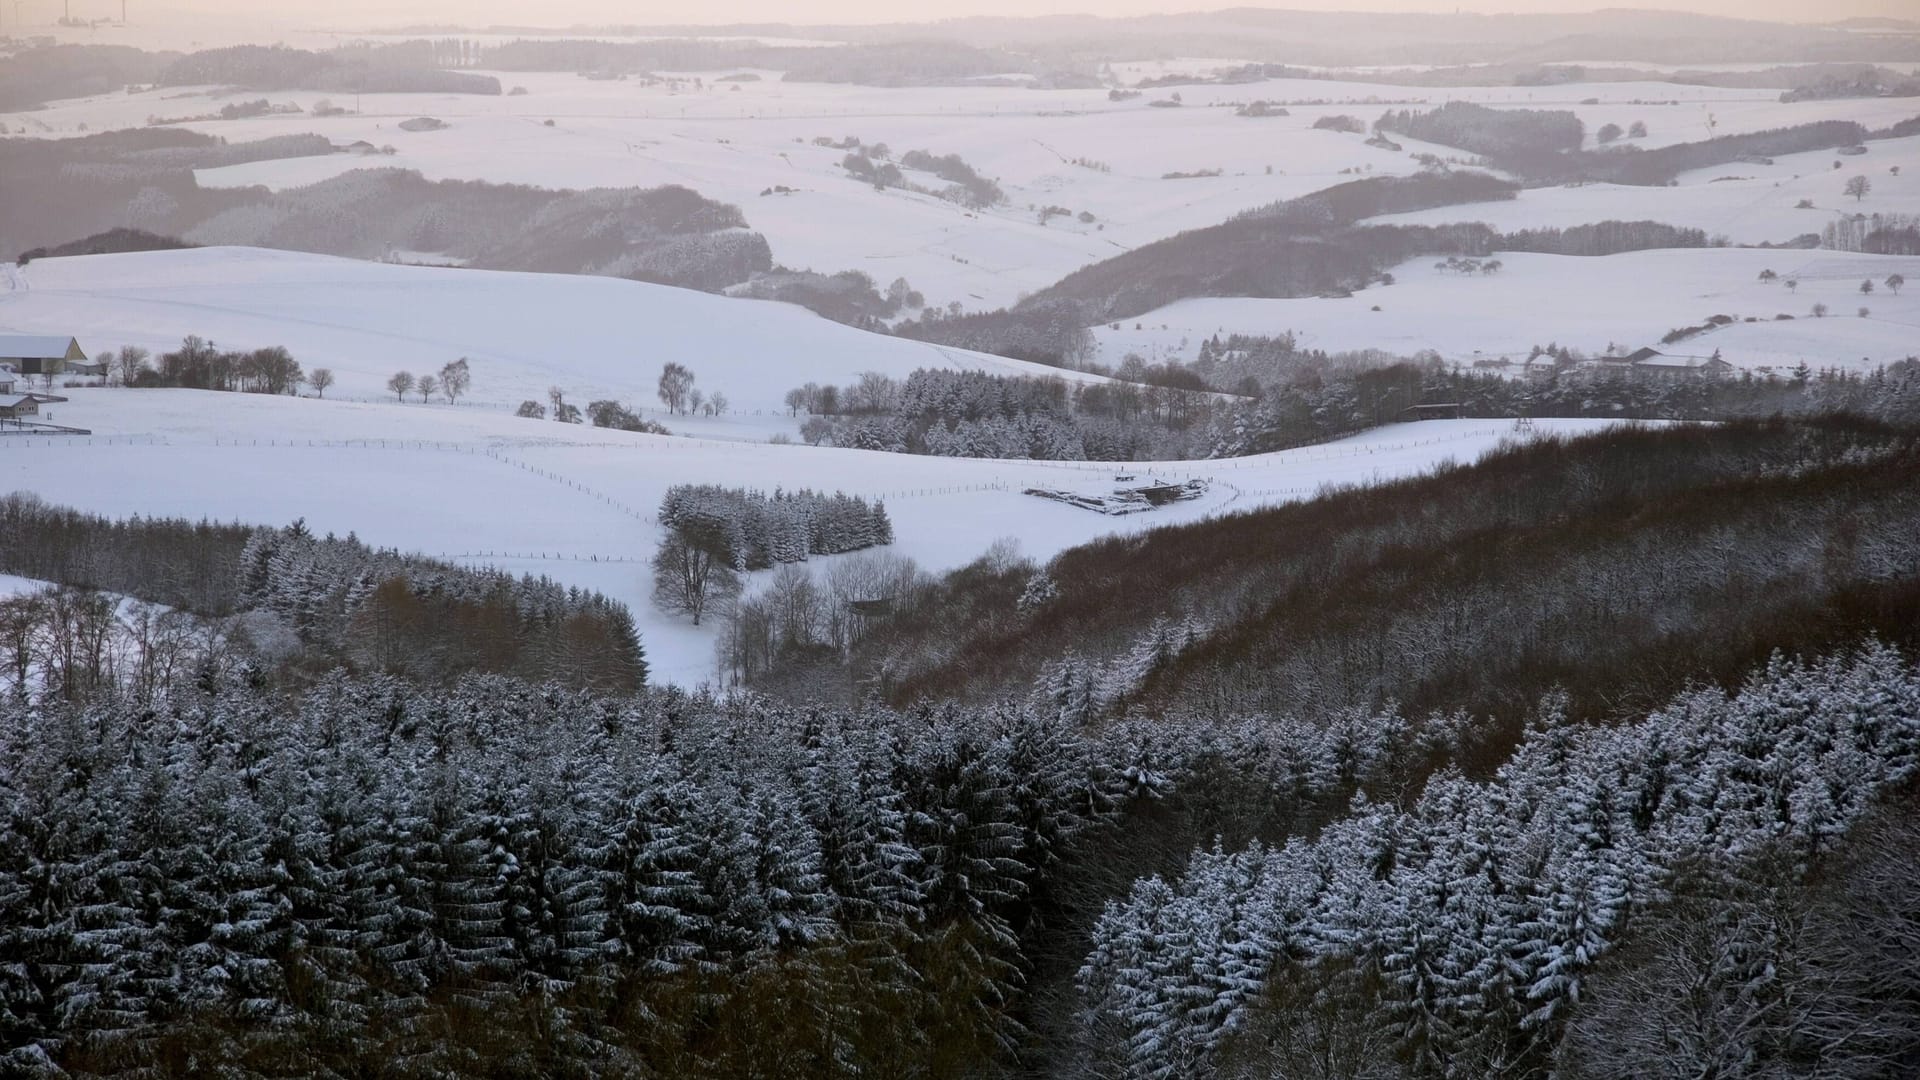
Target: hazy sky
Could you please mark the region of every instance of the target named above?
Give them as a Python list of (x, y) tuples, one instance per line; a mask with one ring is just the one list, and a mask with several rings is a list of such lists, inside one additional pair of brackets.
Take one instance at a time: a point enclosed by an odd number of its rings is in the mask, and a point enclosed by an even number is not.
[[(961, 15), (1023, 15), (1069, 13), (1121, 15), (1248, 6), (1306, 8), (1322, 10), (1525, 12), (1583, 11), (1603, 7), (1655, 7), (1791, 21), (1821, 21), (1857, 15), (1920, 16), (1920, 0), (1679, 0), (1670, 4), (1628, 0), (1329, 0), (1261, 4), (1238, 0), (943, 0), (937, 3), (902, 3), (894, 0), (506, 0), (165, 0), (159, 4), (130, 0), (130, 6), (249, 16), (253, 20), (301, 17), (334, 25), (412, 21), (506, 22), (550, 26), (604, 21), (712, 23), (737, 21), (824, 22), (925, 21)], [(23, 0), (25, 6), (55, 13), (62, 2), (71, 4), (75, 15), (117, 15), (120, 0)]]

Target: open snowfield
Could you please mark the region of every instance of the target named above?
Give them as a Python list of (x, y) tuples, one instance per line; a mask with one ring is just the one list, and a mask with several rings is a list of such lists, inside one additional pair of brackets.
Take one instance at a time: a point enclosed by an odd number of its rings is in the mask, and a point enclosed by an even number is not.
[[(1039, 90), (1016, 86), (885, 88), (782, 82), (778, 71), (760, 72), (761, 82), (690, 84), (727, 73), (716, 70), (676, 84), (588, 80), (566, 73), (498, 73), (504, 87), (526, 87), (526, 95), (371, 94), (357, 101), (358, 115), (322, 118), (296, 114), (184, 125), (234, 142), (315, 131), (342, 145), (358, 140), (396, 148), (391, 158), (338, 154), (253, 163), (200, 172), (203, 186), (296, 188), (364, 167), (401, 167), (438, 179), (490, 180), (559, 188), (679, 184), (740, 207), (783, 265), (827, 271), (862, 269), (883, 284), (903, 275), (938, 307), (957, 300), (969, 310), (1004, 306), (1092, 261), (1274, 201), (1303, 195), (1357, 175), (1410, 173), (1418, 151), (1460, 158), (1458, 150), (1404, 140), (1402, 153), (1367, 146), (1359, 135), (1311, 130), (1316, 118), (1342, 112), (1370, 122), (1388, 107), (1432, 107), (1448, 100), (1575, 111), (1593, 132), (1604, 123), (1648, 123), (1647, 146), (1705, 138), (1710, 114), (1720, 135), (1837, 117), (1882, 126), (1920, 110), (1911, 98), (1779, 103), (1776, 92), (1640, 83), (1439, 89), (1320, 79), (1168, 87), (1115, 103), (1101, 90)], [(845, 151), (812, 145), (815, 138), (852, 136), (893, 148), (958, 155), (1006, 190), (1008, 203), (981, 213), (910, 191), (879, 192), (849, 178), (840, 165)], [(0, 128), (50, 136), (145, 125), (150, 117), (202, 114), (258, 93), (176, 87), (66, 101), (36, 112), (0, 114)], [(1235, 116), (1233, 106), (1256, 99), (1287, 105), (1291, 116), (1253, 120)], [(324, 97), (355, 107), (338, 93), (278, 92), (263, 96), (309, 110)], [(403, 133), (397, 123), (424, 114), (450, 122), (447, 131)], [(1061, 217), (1040, 225), (1036, 206), (1093, 214), (1092, 223)], [(1142, 75), (1181, 68), (1178, 61), (1143, 65)], [(1228, 63), (1210, 59), (1187, 64), (1196, 74)], [(1167, 173), (1212, 171), (1219, 175), (1165, 180)], [(1153, 108), (1179, 94), (1183, 108)], [(761, 195), (776, 185), (796, 189), (793, 194)]]
[(610, 278), (409, 267), (262, 249), (200, 249), (40, 260), (14, 273), (25, 287), (8, 291), (0, 274), (0, 332), (75, 334), (89, 354), (133, 344), (158, 352), (174, 349), (191, 333), (233, 350), (285, 345), (308, 371), (329, 366), (339, 380), (330, 397), (391, 399), (383, 384), (396, 369), (425, 373), (465, 355), (473, 370), (471, 403), (510, 408), (529, 398), (545, 402), (550, 386), (560, 386), (578, 406), (602, 397), (653, 407), (660, 368), (670, 360), (690, 366), (702, 391), (725, 393), (735, 415), (711, 423), (661, 415), (673, 431), (739, 429), (754, 439), (795, 428), (781, 405), (785, 392), (808, 381), (846, 385), (871, 370), (902, 378), (919, 368), (974, 369), (998, 373), (1093, 378), (1042, 366), (854, 330), (792, 305), (736, 299)]
[[(1479, 221), (1502, 231), (1548, 227), (1565, 228), (1609, 220), (1647, 220), (1700, 229), (1736, 244), (1783, 243), (1805, 233), (1818, 233), (1836, 218), (1858, 214), (1920, 214), (1920, 136), (1867, 142), (1868, 154), (1846, 158), (1827, 151), (1780, 156), (1770, 165), (1732, 164), (1683, 173), (1674, 187), (1591, 184), (1523, 190), (1514, 200), (1457, 205), (1373, 218), (1371, 224), (1432, 225)], [(1860, 201), (1843, 194), (1848, 179), (1867, 176), (1872, 191)], [(1811, 200), (1813, 209), (1798, 208), (1800, 200)]]
[[(1729, 364), (1759, 370), (1791, 368), (1804, 360), (1810, 367), (1866, 369), (1920, 354), (1920, 287), (1909, 287), (1896, 297), (1882, 283), (1892, 273), (1920, 282), (1920, 257), (1877, 256), (1820, 250), (1706, 249), (1635, 252), (1598, 258), (1502, 252), (1503, 270), (1495, 277), (1441, 273), (1427, 257), (1394, 267), (1395, 285), (1371, 287), (1348, 298), (1255, 299), (1213, 298), (1182, 301), (1119, 324), (1094, 328), (1103, 362), (1115, 362), (1132, 351), (1151, 358), (1194, 358), (1201, 341), (1215, 335), (1295, 333), (1303, 346), (1331, 351), (1378, 349), (1405, 355), (1431, 350), (1447, 360), (1463, 363), (1501, 357), (1523, 360), (1533, 345), (1559, 344), (1600, 356), (1611, 344), (1627, 352), (1647, 345), (1673, 353), (1706, 354), (1718, 347)], [(1659, 341), (1671, 329), (1701, 324), (1711, 316), (1756, 317), (1667, 347)], [(1796, 291), (1757, 280), (1764, 268), (1800, 282)], [(1816, 302), (1830, 309), (1826, 318), (1810, 317)], [(1876, 290), (1865, 297), (1857, 289), (1870, 277)], [(1855, 314), (1864, 305), (1871, 317)]]
[[(92, 438), (0, 437), (0, 492), (28, 489), (56, 502), (109, 515), (169, 515), (281, 525), (301, 516), (318, 532), (354, 533), (371, 543), (531, 573), (602, 591), (627, 603), (637, 616), (656, 680), (691, 685), (712, 677), (713, 626), (696, 628), (652, 609), (647, 564), (661, 536), (652, 514), (669, 485), (696, 482), (831, 489), (884, 498), (896, 530), (895, 550), (938, 572), (969, 562), (1000, 537), (1014, 537), (1026, 553), (1041, 559), (1097, 537), (1309, 496), (1324, 485), (1368, 482), (1419, 473), (1444, 460), (1470, 461), (1514, 434), (1510, 421), (1442, 421), (1392, 426), (1323, 446), (1228, 461), (1123, 465), (949, 459), (818, 448), (657, 437), (521, 420), (486, 410), (342, 402), (177, 390), (76, 389), (69, 403), (54, 406), (58, 421), (92, 429)], [(1206, 498), (1153, 513), (1114, 519), (1024, 495), (1022, 487), (1040, 485), (1103, 490), (1118, 471), (1214, 479)], [(1536, 421), (1538, 432), (1595, 431), (1604, 421)]]
[(36, 593), (47, 587), (48, 583), (32, 579), (12, 575), (0, 574), (0, 600), (22, 595)]

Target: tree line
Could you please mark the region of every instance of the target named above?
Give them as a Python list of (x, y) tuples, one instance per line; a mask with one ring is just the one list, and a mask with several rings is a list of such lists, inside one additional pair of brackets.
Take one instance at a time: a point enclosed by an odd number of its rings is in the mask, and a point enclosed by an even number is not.
[(785, 395), (790, 414), (809, 413), (800, 431), (808, 443), (938, 456), (1054, 460), (1157, 460), (1189, 458), (1205, 452), (1208, 421), (1224, 406), (1195, 371), (1177, 363), (1150, 364), (1131, 356), (1112, 372), (1115, 381), (1068, 383), (1062, 379), (991, 375), (983, 372), (920, 368), (901, 381), (873, 372), (846, 388), (808, 383)]
[(446, 682), (468, 672), (509, 673), (610, 690), (632, 689), (645, 684), (646, 658), (629, 611), (604, 597), (547, 580), (469, 568), (366, 545), (354, 537), (315, 536), (301, 521), (280, 529), (157, 518), (113, 520), (48, 505), (31, 495), (0, 498), (0, 571), (69, 587), (132, 598), (214, 620), (222, 636), (242, 640), (259, 668), (297, 683), (335, 666), (395, 674), (426, 682)]
[(1258, 397), (1215, 411), (1211, 456), (1232, 457), (1287, 448), (1397, 421), (1409, 407), (1435, 402), (1455, 405), (1463, 417), (1606, 417), (1640, 419), (1719, 420), (1775, 416), (1808, 417), (1842, 412), (1904, 425), (1920, 422), (1920, 360), (1905, 360), (1866, 372), (1811, 368), (1803, 363), (1791, 372), (1668, 380), (1635, 378), (1632, 373), (1582, 366), (1573, 351), (1554, 344), (1535, 347), (1534, 356), (1545, 374), (1521, 378), (1449, 366), (1439, 361), (1350, 364), (1319, 352), (1300, 350), (1285, 336), (1273, 339), (1239, 337), (1203, 342), (1194, 368), (1218, 377), (1258, 368)]
[(658, 516), (662, 526), (693, 536), (723, 552), (736, 570), (759, 570), (783, 563), (806, 561), (809, 556), (838, 554), (891, 543), (894, 532), (883, 502), (837, 493), (830, 495), (809, 490), (763, 492), (744, 488), (684, 484), (671, 486), (663, 497)]
[(381, 260), (399, 249), (444, 254), (478, 267), (556, 273), (591, 273), (718, 291), (773, 265), (765, 238), (748, 230), (740, 209), (708, 200), (681, 186), (560, 191), (469, 181), (429, 181), (413, 171), (394, 168), (362, 169), (301, 189), (273, 192), (263, 188), (221, 189), (201, 187), (193, 177), (196, 169), (334, 152), (328, 138), (310, 134), (234, 143), (170, 126), (92, 134), (70, 139), (0, 138), (0, 168), (19, 197), (0, 203), (0, 232), (28, 253), (126, 227), (196, 245), (245, 245)]

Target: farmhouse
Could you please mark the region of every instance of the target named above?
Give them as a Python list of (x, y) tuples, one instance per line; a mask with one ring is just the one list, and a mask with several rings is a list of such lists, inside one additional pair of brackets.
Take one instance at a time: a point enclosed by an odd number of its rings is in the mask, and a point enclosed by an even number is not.
[(17, 420), (38, 415), (39, 401), (33, 395), (19, 394), (0, 394), (0, 420)]
[(1708, 356), (1664, 354), (1650, 348), (1644, 348), (1630, 355), (1631, 370), (1637, 378), (1659, 381), (1675, 381), (1700, 378), (1716, 378), (1725, 376), (1733, 370), (1733, 366), (1719, 357), (1717, 353)]
[(1643, 347), (1631, 353), (1606, 355), (1588, 363), (1588, 369), (1607, 377), (1666, 382), (1723, 377), (1734, 370), (1733, 365), (1721, 359), (1717, 353), (1707, 356), (1666, 354), (1650, 347)]
[(1418, 421), (1432, 419), (1458, 419), (1462, 417), (1464, 406), (1459, 402), (1424, 402), (1407, 407), (1401, 412), (1400, 419), (1404, 422)]
[(17, 373), (9, 367), (0, 366), (0, 396), (10, 395), (14, 393), (18, 378)]
[(68, 363), (86, 363), (88, 359), (73, 337), (60, 336), (0, 334), (0, 366), (10, 367), (21, 376), (51, 376), (65, 373)]

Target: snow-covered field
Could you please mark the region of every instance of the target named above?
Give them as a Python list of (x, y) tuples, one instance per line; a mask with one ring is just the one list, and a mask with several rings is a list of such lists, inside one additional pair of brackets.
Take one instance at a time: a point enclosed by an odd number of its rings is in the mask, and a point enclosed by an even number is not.
[(0, 574), (0, 601), (12, 597), (36, 593), (48, 587), (48, 583), (32, 579), (12, 575)]
[[(717, 425), (761, 440), (774, 430), (793, 430), (781, 404), (786, 391), (809, 381), (845, 385), (870, 370), (901, 378), (918, 368), (941, 368), (1091, 378), (1036, 365), (854, 330), (791, 305), (742, 300), (610, 278), (408, 267), (280, 251), (229, 248), (44, 259), (15, 272), (25, 288), (0, 291), (0, 332), (74, 334), (90, 354), (134, 344), (158, 352), (174, 349), (191, 333), (231, 350), (285, 345), (308, 371), (328, 366), (339, 380), (328, 396), (388, 400), (384, 382), (398, 369), (424, 374), (465, 355), (473, 372), (471, 403), (511, 408), (527, 398), (546, 402), (548, 387), (559, 386), (576, 405), (609, 396), (642, 408), (657, 405), (656, 384), (664, 362), (681, 362), (693, 370), (700, 390), (724, 392), (734, 413)], [(675, 432), (719, 429), (713, 423), (661, 416)]]
[[(562, 188), (679, 184), (740, 207), (784, 265), (827, 271), (862, 269), (883, 284), (903, 275), (937, 306), (998, 307), (1112, 254), (1359, 175), (1412, 173), (1416, 151), (1463, 157), (1457, 150), (1404, 140), (1402, 153), (1366, 146), (1362, 136), (1312, 130), (1314, 120), (1339, 112), (1370, 122), (1388, 107), (1430, 107), (1448, 100), (1573, 110), (1589, 125), (1648, 123), (1646, 146), (1705, 138), (1710, 115), (1721, 134), (1838, 117), (1879, 127), (1917, 111), (1912, 99), (1876, 99), (1780, 104), (1775, 91), (1622, 83), (1536, 87), (1421, 88), (1332, 80), (1273, 80), (1254, 84), (1173, 86), (1114, 103), (1103, 90), (1039, 90), (1016, 86), (882, 88), (785, 82), (768, 70), (757, 83), (718, 83), (705, 71), (702, 85), (589, 80), (565, 73), (498, 73), (505, 87), (525, 87), (526, 95), (372, 94), (358, 100), (359, 114), (324, 118), (297, 113), (185, 125), (233, 141), (315, 131), (342, 145), (358, 140), (396, 148), (391, 158), (339, 154), (254, 163), (200, 172), (202, 185), (295, 188), (363, 167), (403, 167), (433, 178), (490, 180)], [(876, 192), (843, 172), (844, 151), (812, 143), (851, 135), (892, 148), (958, 155), (1007, 191), (1007, 204), (979, 213), (930, 196), (901, 191)], [(45, 136), (144, 125), (149, 117), (203, 114), (253, 93), (178, 87), (60, 102), (42, 111), (0, 115), (0, 127)], [(1288, 105), (1291, 116), (1260, 119), (1235, 117), (1233, 105), (1257, 99)], [(1137, 75), (1190, 68), (1198, 75), (1228, 61), (1144, 63)], [(449, 121), (446, 131), (400, 132), (398, 122), (423, 114)], [(330, 94), (281, 92), (264, 96), (308, 110)], [(1095, 216), (1038, 222), (1037, 208), (1049, 205)], [(1166, 174), (1213, 171), (1221, 175), (1168, 180)], [(1182, 108), (1155, 108), (1178, 94)], [(793, 194), (762, 195), (780, 185)]]
[[(1683, 173), (1674, 187), (1591, 184), (1523, 190), (1514, 200), (1449, 206), (1370, 219), (1373, 224), (1440, 224), (1480, 221), (1502, 231), (1547, 227), (1565, 228), (1609, 220), (1647, 220), (1702, 229), (1736, 244), (1783, 243), (1805, 233), (1817, 234), (1835, 219), (1856, 214), (1920, 214), (1920, 136), (1868, 142), (1866, 155), (1842, 157), (1829, 150), (1782, 156), (1771, 165), (1732, 164)], [(1870, 193), (1859, 201), (1843, 193), (1848, 180), (1864, 175), (1872, 185)], [(1803, 199), (1812, 202), (1811, 210), (1797, 206)], [(1920, 113), (1920, 100), (1909, 106)]]
[[(1193, 358), (1202, 340), (1217, 335), (1295, 333), (1303, 346), (1334, 351), (1376, 348), (1407, 355), (1430, 350), (1455, 363), (1504, 357), (1523, 360), (1533, 345), (1558, 344), (1599, 355), (1612, 344), (1627, 352), (1645, 346), (1701, 355), (1718, 348), (1728, 362), (1743, 368), (1868, 368), (1920, 354), (1920, 286), (1893, 295), (1882, 283), (1892, 273), (1920, 282), (1920, 257), (1875, 256), (1820, 250), (1706, 249), (1635, 252), (1599, 258), (1503, 253), (1504, 270), (1491, 277), (1440, 272), (1429, 257), (1394, 267), (1395, 285), (1372, 287), (1341, 299), (1199, 299), (1180, 302), (1095, 332), (1103, 360), (1113, 362), (1133, 351), (1150, 358)], [(1671, 329), (1701, 324), (1716, 314), (1743, 320), (1666, 348), (1659, 340)], [(1764, 269), (1799, 282), (1797, 289), (1757, 280)], [(1826, 318), (1811, 317), (1814, 304), (1826, 304)], [(1868, 278), (1876, 291), (1862, 296), (1858, 287)]]
[[(75, 334), (89, 353), (133, 344), (160, 353), (192, 333), (231, 349), (286, 345), (307, 370), (329, 367), (338, 379), (325, 401), (183, 391), (76, 390), (46, 418), (95, 432), (80, 439), (4, 437), (0, 485), (107, 514), (176, 514), (279, 524), (303, 516), (315, 529), (602, 589), (635, 609), (658, 679), (691, 685), (711, 676), (712, 633), (652, 611), (646, 564), (659, 539), (652, 513), (669, 485), (686, 482), (835, 489), (886, 499), (902, 551), (933, 571), (961, 565), (1004, 536), (1041, 558), (1096, 537), (1309, 495), (1322, 486), (1410, 475), (1448, 458), (1471, 460), (1514, 433), (1508, 423), (1453, 421), (1387, 428), (1322, 447), (1230, 461), (1129, 466), (939, 459), (767, 443), (797, 426), (781, 404), (789, 388), (934, 367), (1062, 376), (1054, 369), (851, 330), (799, 309), (601, 278), (389, 266), (303, 254), (218, 248), (41, 261), (0, 281), (0, 331)], [(296, 104), (309, 112), (187, 125), (234, 142), (302, 132), (395, 146), (391, 158), (333, 154), (202, 171), (206, 187), (307, 185), (367, 165), (557, 188), (678, 184), (740, 207), (784, 265), (907, 279), (934, 304), (993, 309), (1118, 252), (1359, 176), (1412, 173), (1415, 152), (1461, 153), (1405, 140), (1397, 153), (1311, 124), (1336, 112), (1371, 121), (1388, 107), (1432, 107), (1449, 100), (1576, 111), (1589, 127), (1645, 121), (1649, 146), (1723, 134), (1838, 118), (1880, 127), (1920, 110), (1912, 99), (1779, 103), (1776, 92), (1642, 83), (1433, 89), (1325, 79), (1169, 87), (1113, 102), (1104, 89), (1059, 91), (1007, 86), (902, 89), (761, 81), (721, 84), (707, 71), (695, 82), (591, 81), (568, 74), (501, 74), (518, 95), (330, 95), (353, 115), (313, 118), (321, 93), (240, 94), (208, 87), (107, 95), (0, 117), (5, 131), (57, 138), (210, 111), (242, 96)], [(1629, 350), (1719, 314), (1743, 320), (1675, 347), (1758, 369), (1874, 365), (1920, 352), (1920, 284), (1897, 297), (1881, 284), (1893, 272), (1920, 283), (1920, 260), (1801, 250), (1696, 249), (1581, 258), (1506, 253), (1497, 277), (1443, 275), (1427, 257), (1394, 269), (1398, 283), (1337, 300), (1190, 300), (1096, 332), (1103, 359), (1191, 357), (1212, 334), (1295, 332), (1309, 348), (1437, 353), (1456, 362), (1524, 356), (1534, 344)], [(1757, 243), (1816, 231), (1840, 212), (1920, 212), (1920, 138), (1874, 143), (1865, 157), (1812, 154), (1689, 174), (1671, 188), (1586, 187), (1527, 191), (1517, 200), (1380, 219), (1406, 222), (1485, 221), (1502, 228), (1650, 218)], [(673, 360), (732, 402), (728, 416), (665, 420), (680, 438), (661, 438), (513, 418), (509, 410), (558, 386), (575, 405), (612, 397), (651, 413), (659, 369)], [(1009, 203), (988, 211), (854, 182), (819, 136), (957, 155), (1005, 189)], [(1205, 499), (1117, 520), (1019, 494), (1024, 486), (1107, 488), (1119, 471), (1212, 479)], [(392, 402), (383, 387), (393, 371), (431, 372), (464, 355), (473, 369), (471, 393), (459, 406)], [(1124, 79), (1222, 70), (1234, 60), (1197, 58), (1126, 65)], [(1286, 106), (1286, 117), (1242, 119), (1233, 107), (1257, 99)], [(404, 133), (397, 123), (424, 114), (449, 122), (445, 131)], [(1856, 173), (1870, 176), (1874, 192), (1853, 204), (1840, 189)], [(1540, 431), (1591, 431), (1598, 422), (1537, 421)], [(1755, 280), (1763, 268), (1799, 282), (1797, 291)], [(1054, 205), (1076, 214), (1042, 224), (1037, 209)]]
[[(661, 616), (650, 605), (648, 563), (660, 536), (652, 514), (669, 485), (696, 482), (833, 489), (884, 499), (897, 531), (895, 550), (938, 572), (971, 561), (1004, 536), (1038, 559), (1100, 536), (1309, 496), (1323, 485), (1361, 483), (1415, 474), (1447, 459), (1470, 461), (1515, 433), (1506, 421), (1438, 421), (1389, 427), (1323, 446), (1228, 461), (1128, 466), (932, 458), (819, 448), (657, 437), (521, 420), (490, 410), (328, 401), (177, 390), (78, 389), (57, 411), (59, 421), (92, 429), (92, 438), (5, 437), (0, 443), (0, 492), (29, 490), (55, 502), (110, 515), (148, 514), (279, 524), (303, 517), (316, 532), (355, 533), (368, 542), (537, 574), (600, 590), (629, 604), (638, 620), (657, 680), (693, 685), (712, 676), (712, 629)], [(1039, 485), (1100, 491), (1118, 471), (1213, 479), (1208, 497), (1153, 513), (1113, 519), (1019, 493)], [(1599, 421), (1537, 421), (1537, 431), (1576, 433), (1597, 429)]]

